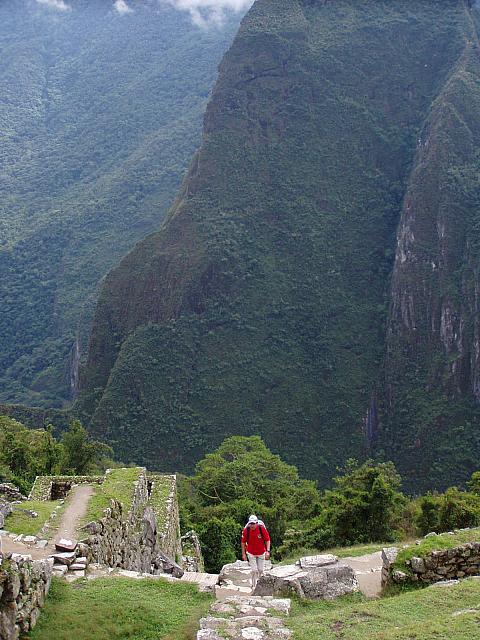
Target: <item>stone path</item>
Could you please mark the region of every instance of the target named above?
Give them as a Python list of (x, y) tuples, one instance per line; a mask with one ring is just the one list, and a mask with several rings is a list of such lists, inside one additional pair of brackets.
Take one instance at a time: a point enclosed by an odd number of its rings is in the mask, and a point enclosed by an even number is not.
[(362, 556), (342, 558), (342, 561), (349, 565), (355, 573), (359, 586), (361, 592), (368, 598), (379, 597), (381, 593), (382, 586), (381, 582), (382, 568), (382, 551)]
[(210, 609), (210, 615), (200, 620), (200, 629), (197, 634), (197, 640), (287, 640), (291, 637), (293, 632), (285, 626), (285, 618), (289, 615), (291, 603), (289, 599), (280, 599), (267, 596), (263, 597), (253, 596), (231, 596), (213, 604)]
[(186, 582), (197, 583), (199, 591), (204, 592), (210, 592), (215, 593), (215, 591), (219, 576), (218, 574), (214, 574), (195, 572), (185, 572), (180, 580)]
[(16, 539), (6, 535), (2, 535), (2, 553), (14, 553), (24, 555), (29, 555), (35, 560), (43, 559), (55, 552), (55, 542), (57, 542), (62, 538), (74, 539), (76, 535), (76, 530), (81, 519), (85, 515), (88, 503), (94, 488), (90, 485), (78, 485), (71, 490), (67, 499), (67, 505), (60, 518), (58, 526), (58, 530), (53, 539), (47, 543), (43, 541), (44, 545), (40, 547), (36, 543), (30, 544), (28, 542), (29, 536), (23, 536)]

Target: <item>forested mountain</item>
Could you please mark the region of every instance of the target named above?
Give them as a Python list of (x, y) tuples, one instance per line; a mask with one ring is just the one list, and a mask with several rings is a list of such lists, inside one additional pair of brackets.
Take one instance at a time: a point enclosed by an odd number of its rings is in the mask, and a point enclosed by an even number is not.
[(176, 11), (170, 2), (141, 0), (122, 3), (111, 0), (2, 0), (0, 7), (0, 265), (0, 401), (62, 407), (77, 383), (77, 367), (89, 330), (100, 279), (138, 241), (157, 228), (171, 205), (192, 155), (200, 142), (202, 117), (221, 57), (231, 42), (241, 16), (231, 13), (222, 28), (198, 28), (187, 13)]
[(326, 481), (336, 466), (350, 456), (376, 455), (394, 459), (410, 488), (417, 490), (466, 480), (480, 455), (479, 401), (479, 266), (478, 258), (480, 105), (478, 13), (472, 2), (417, 0), (256, 0), (221, 66), (219, 79), (206, 112), (203, 143), (163, 228), (143, 241), (107, 277), (96, 312), (78, 410), (91, 419), (92, 431), (113, 444), (119, 456), (164, 469), (187, 469), (228, 434), (261, 433), (269, 446), (311, 477)]

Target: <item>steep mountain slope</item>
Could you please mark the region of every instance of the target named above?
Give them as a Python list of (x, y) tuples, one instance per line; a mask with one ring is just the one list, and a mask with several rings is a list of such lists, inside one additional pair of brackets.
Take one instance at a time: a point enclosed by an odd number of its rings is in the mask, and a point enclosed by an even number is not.
[[(0, 297), (3, 303), (0, 318), (0, 401), (21, 402), (45, 406), (64, 404), (77, 384), (77, 364), (87, 338), (100, 279), (140, 239), (159, 227), (176, 194), (192, 154), (200, 141), (202, 114), (222, 55), (232, 39), (240, 17), (231, 15), (224, 28), (201, 30), (192, 23), (188, 15), (174, 10), (168, 3), (130, 1), (130, 13), (115, 12), (113, 0), (75, 0), (65, 11), (34, 0), (6, 0), (0, 4), (0, 37), (1, 59), (0, 140)], [(80, 318), (82, 331), (77, 333)]]
[(381, 435), (382, 445), (395, 456), (405, 477), (414, 477), (422, 486), (443, 485), (446, 477), (452, 483), (463, 483), (468, 472), (477, 467), (480, 455), (480, 323), (480, 68), (477, 14), (473, 13), (465, 28), (464, 49), (432, 107), (418, 142), (414, 168), (409, 179), (398, 232), (398, 243), (392, 282), (392, 303), (388, 331), (385, 388), (385, 433)]
[[(220, 75), (205, 117), (204, 138), (177, 201), (161, 231), (144, 240), (108, 275), (96, 313), (78, 410), (91, 419), (92, 430), (113, 443), (120, 457), (162, 468), (190, 469), (197, 459), (230, 433), (262, 433), (268, 445), (312, 477), (328, 481), (336, 465), (350, 456), (363, 456), (376, 445), (403, 456), (403, 448), (391, 445), (392, 414), (384, 415), (384, 378), (406, 375), (393, 360), (398, 340), (395, 317), (398, 304), (393, 304), (388, 334), (388, 359), (385, 355), (391, 276), (397, 246), (396, 234), (403, 208), (421, 163), (420, 139), (450, 90), (469, 113), (477, 98), (466, 87), (458, 93), (451, 81), (466, 59), (476, 62), (474, 8), (463, 0), (429, 1), (336, 0), (331, 2), (256, 0), (220, 68)], [(462, 146), (446, 123), (442, 135), (454, 145)], [(393, 287), (395, 301), (400, 280), (397, 257)], [(451, 162), (445, 146), (445, 164)]]

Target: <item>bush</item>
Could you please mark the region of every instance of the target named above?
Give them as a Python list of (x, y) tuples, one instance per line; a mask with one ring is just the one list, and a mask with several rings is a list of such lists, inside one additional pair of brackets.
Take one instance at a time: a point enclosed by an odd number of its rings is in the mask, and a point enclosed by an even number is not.
[(222, 519), (216, 518), (212, 518), (200, 525), (198, 532), (205, 560), (205, 568), (207, 572), (218, 573), (221, 569), (223, 565), (233, 562), (237, 559), (236, 549), (239, 545), (242, 527), (238, 522), (231, 518)]
[(443, 494), (434, 495), (430, 494), (421, 498), (419, 502), (420, 506), (420, 513), (417, 520), (417, 524), (422, 535), (434, 531), (438, 533), (460, 528), (466, 528), (480, 526), (480, 495), (472, 492), (461, 491), (453, 486)]
[(377, 464), (372, 461), (368, 461), (361, 465), (352, 460), (347, 463), (343, 475), (334, 478), (335, 487), (325, 492), (322, 502), (323, 506), (321, 515), (310, 522), (306, 530), (305, 539), (308, 545), (313, 545), (319, 548), (331, 546), (346, 545), (373, 542), (390, 541), (396, 538), (395, 526), (406, 503), (406, 498), (399, 490), (401, 480), (392, 463), (383, 463)]

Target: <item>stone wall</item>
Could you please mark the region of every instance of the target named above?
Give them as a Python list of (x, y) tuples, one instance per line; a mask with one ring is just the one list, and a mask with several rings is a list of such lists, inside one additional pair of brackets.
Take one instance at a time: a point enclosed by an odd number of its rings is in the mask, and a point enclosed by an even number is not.
[[(424, 557), (414, 557), (406, 561), (406, 571), (399, 570), (390, 561), (384, 580), (385, 584), (399, 584), (409, 582), (435, 583), (440, 581), (461, 579), (467, 577), (480, 575), (480, 542), (471, 542), (449, 549), (433, 551)], [(384, 558), (384, 569), (386, 563)]]
[(104, 480), (104, 476), (37, 476), (28, 497), (29, 500), (44, 501), (48, 501), (52, 499), (52, 488), (54, 485), (65, 486), (71, 486), (81, 484), (102, 484)]
[(175, 476), (169, 476), (171, 484), (171, 491), (163, 507), (164, 513), (160, 519), (157, 507), (151, 502), (150, 490), (152, 482), (143, 469), (138, 479), (134, 484), (131, 508), (127, 512), (120, 502), (112, 500), (109, 508), (105, 510), (104, 515), (98, 522), (91, 522), (84, 528), (88, 535), (82, 542), (89, 548), (87, 556), (88, 561), (115, 567), (146, 573), (163, 572), (165, 554), (174, 561), (180, 554), (180, 540)]
[[(180, 535), (179, 510), (177, 492), (177, 484), (175, 475), (168, 476), (151, 476), (150, 480), (152, 483), (151, 492), (149, 501), (156, 515), (158, 524), (157, 541), (160, 549), (168, 556), (179, 561), (182, 555), (182, 551)], [(162, 485), (167, 485), (168, 489), (168, 497), (161, 499), (162, 491), (156, 492), (161, 481)]]
[(16, 555), (0, 555), (0, 639), (5, 640), (17, 640), (22, 635), (34, 627), (45, 601), (50, 586), (52, 573), (52, 563), (46, 560), (38, 561), (33, 561), (25, 557)]

